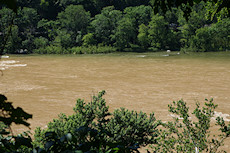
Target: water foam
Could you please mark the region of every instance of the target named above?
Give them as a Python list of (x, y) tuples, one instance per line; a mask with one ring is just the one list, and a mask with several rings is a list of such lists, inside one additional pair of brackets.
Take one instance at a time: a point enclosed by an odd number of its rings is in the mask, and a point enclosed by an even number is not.
[(28, 65), (26, 64), (15, 64), (20, 62), (19, 61), (11, 60), (2, 60), (4, 61), (0, 61), (0, 70), (5, 70), (11, 67), (24, 67)]
[(230, 116), (229, 114), (224, 114), (221, 112), (216, 112), (215, 110), (214, 114), (215, 112), (214, 116), (213, 120), (214, 119), (217, 117), (222, 117), (224, 120), (225, 121), (229, 122), (230, 120), (229, 118)]
[(28, 65), (26, 64), (15, 64), (11, 65), (6, 65), (6, 67), (24, 67)]

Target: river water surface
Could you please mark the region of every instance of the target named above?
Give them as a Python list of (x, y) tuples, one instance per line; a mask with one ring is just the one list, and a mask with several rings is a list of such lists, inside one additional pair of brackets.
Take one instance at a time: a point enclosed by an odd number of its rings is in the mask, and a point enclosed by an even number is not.
[[(214, 102), (219, 105), (216, 111), (226, 117), (226, 120), (230, 120), (230, 52), (227, 53), (216, 53), (189, 55), (176, 55), (172, 56), (164, 53), (152, 53), (134, 54), (136, 53), (122, 54), (94, 55), (64, 56), (12, 56), (8, 59), (1, 59), (0, 64), (0, 68), (3, 69), (3, 76), (0, 77), (0, 93), (6, 95), (9, 101), (13, 102), (14, 106), (19, 106), (29, 113), (33, 114), (33, 119), (29, 121), (31, 125), (32, 130), (39, 126), (43, 127), (60, 113), (71, 114), (77, 98), (82, 98), (87, 101), (91, 101), (91, 96), (102, 90), (106, 90), (105, 98), (111, 110), (122, 107), (148, 113), (154, 112), (157, 118), (163, 120), (168, 120), (172, 118), (168, 112), (167, 105), (177, 100), (183, 99), (189, 104), (190, 108), (194, 108), (197, 101), (203, 103), (205, 98), (209, 99), (214, 97)], [(25, 127), (15, 127), (15, 132), (25, 131)], [(230, 151), (228, 143), (225, 147)]]

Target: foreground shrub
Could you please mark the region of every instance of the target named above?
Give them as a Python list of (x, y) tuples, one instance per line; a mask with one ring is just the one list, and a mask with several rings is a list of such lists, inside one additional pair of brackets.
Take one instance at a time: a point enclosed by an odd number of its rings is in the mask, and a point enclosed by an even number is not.
[(214, 104), (212, 98), (209, 102), (206, 98), (205, 106), (201, 108), (199, 103), (196, 104), (196, 107), (192, 114), (189, 113), (189, 109), (184, 101), (180, 100), (176, 102), (173, 102), (173, 104), (169, 105), (169, 112), (175, 114), (174, 120), (173, 122), (163, 123), (160, 124), (164, 127), (160, 129), (160, 134), (157, 140), (157, 145), (152, 146), (153, 150), (159, 152), (175, 152), (173, 151), (180, 152), (194, 152), (198, 153), (203, 151), (211, 153), (215, 153), (218, 151), (219, 147), (223, 145), (223, 141), (230, 136), (230, 124), (226, 125), (222, 117), (216, 117), (216, 125), (220, 126), (219, 130), (222, 132), (218, 136), (210, 135), (211, 120), (214, 115), (214, 110), (216, 109), (217, 105)]
[(27, 127), (29, 127), (30, 124), (26, 121), (31, 118), (33, 116), (27, 113), (21, 108), (20, 107), (14, 108), (14, 105), (13, 107), (12, 102), (8, 102), (6, 97), (5, 96), (0, 94), (0, 151), (1, 153), (6, 152), (26, 152), (27, 148), (32, 148), (32, 143), (31, 145), (32, 140), (30, 136), (25, 132), (21, 134), (14, 136), (16, 135), (13, 135), (11, 127), (12, 123), (17, 124), (23, 125)]
[[(54, 146), (56, 142), (54, 138), (62, 140), (67, 140), (67, 135), (71, 136), (71, 140), (68, 140), (68, 143), (62, 148), (58, 145), (60, 149), (59, 151), (63, 151), (67, 149), (74, 151), (78, 150), (87, 151), (105, 152), (109, 150), (117, 151), (115, 148), (122, 152), (132, 152), (137, 151), (138, 147), (144, 146), (155, 143), (155, 139), (157, 135), (157, 131), (156, 128), (158, 124), (153, 113), (149, 117), (143, 112), (138, 113), (133, 111), (122, 109), (115, 110), (113, 114), (110, 114), (108, 111), (105, 100), (101, 97), (106, 93), (103, 91), (98, 94), (98, 96), (94, 96), (91, 102), (86, 104), (84, 100), (78, 99), (75, 107), (74, 108), (75, 114), (68, 116), (61, 114), (58, 119), (56, 119), (49, 123), (47, 129), (43, 130), (42, 131), (39, 127), (36, 131), (35, 136), (35, 144), (42, 146), (51, 146), (48, 148), (58, 149)], [(47, 139), (47, 134), (51, 135), (51, 139)]]
[(115, 110), (113, 113), (109, 113), (109, 108), (103, 98), (105, 91), (101, 91), (97, 96), (93, 96), (91, 102), (85, 104), (84, 100), (78, 99), (74, 110), (75, 114), (68, 116), (64, 114), (60, 114), (58, 119), (55, 119), (48, 124), (48, 128), (43, 130), (41, 128), (37, 128), (34, 135), (34, 142), (27, 133), (25, 133), (14, 136), (9, 126), (13, 123), (29, 126), (29, 123), (25, 121), (33, 116), (26, 113), (20, 108), (15, 109), (5, 96), (0, 95), (0, 152), (29, 152), (38, 153), (74, 152), (81, 153), (85, 152), (89, 153), (93, 152), (98, 153), (113, 153), (121, 152), (123, 153), (138, 152), (138, 148), (151, 145), (153, 152), (193, 152), (197, 153), (203, 151), (211, 153), (221, 152), (219, 147), (223, 145), (224, 140), (230, 136), (230, 123), (226, 124), (222, 117), (216, 117), (216, 123), (219, 127), (219, 136), (212, 135), (210, 128), (211, 126), (211, 119), (213, 118), (217, 105), (214, 104), (212, 98), (210, 101), (206, 100), (205, 106), (201, 108), (198, 102), (195, 109), (192, 113), (189, 113), (189, 109), (184, 101), (180, 100), (169, 105), (169, 112), (173, 113), (174, 121), (165, 122), (157, 121), (156, 120), (153, 114), (148, 115), (142, 112), (130, 111), (123, 108)]

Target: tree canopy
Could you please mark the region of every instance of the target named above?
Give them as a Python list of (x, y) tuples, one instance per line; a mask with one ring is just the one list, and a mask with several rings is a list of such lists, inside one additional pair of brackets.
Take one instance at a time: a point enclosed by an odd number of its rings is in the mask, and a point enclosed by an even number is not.
[[(17, 3), (13, 0), (7, 1), (1, 0), (0, 3), (5, 5), (1, 7), (0, 29), (1, 53), (38, 53), (42, 54), (51, 53), (90, 53), (118, 51), (150, 51), (165, 50), (208, 51), (225, 51), (230, 49), (228, 24), (229, 20), (229, 1), (225, 0), (199, 0), (187, 1), (154, 0), (134, 1), (120, 0), (116, 1), (86, 0), (40, 0), (28, 1), (18, 0)], [(10, 10), (3, 7), (6, 6), (17, 12), (17, 16)], [(10, 30), (14, 32), (9, 34)], [(218, 29), (214, 31), (214, 27)]]

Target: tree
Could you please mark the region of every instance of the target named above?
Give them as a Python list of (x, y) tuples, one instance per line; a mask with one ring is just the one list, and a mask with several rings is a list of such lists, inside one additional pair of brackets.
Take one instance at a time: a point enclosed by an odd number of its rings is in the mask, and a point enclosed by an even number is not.
[(96, 15), (94, 19), (91, 23), (92, 30), (95, 35), (96, 40), (97, 38), (98, 43), (104, 43), (105, 45), (109, 45), (113, 43), (112, 37), (113, 37), (115, 33), (115, 29), (117, 28), (118, 24), (122, 17), (122, 12), (118, 10), (115, 10), (113, 6), (109, 6), (104, 8), (103, 9), (101, 13), (101, 14)]
[(19, 30), (19, 36), (22, 40), (22, 45), (20, 48), (26, 49), (31, 53), (34, 48), (33, 44), (34, 38), (35, 33), (36, 35), (37, 28), (37, 24), (39, 20), (39, 17), (37, 12), (35, 9), (31, 8), (23, 7), (25, 8), (19, 9), (18, 10), (18, 14), (16, 18), (14, 23), (18, 26)]
[(190, 41), (190, 48), (195, 51), (214, 51), (215, 49), (214, 44), (216, 43), (213, 40), (214, 35), (215, 31), (210, 27), (205, 27), (201, 28), (196, 31), (196, 35), (191, 38)]
[(124, 13), (125, 13), (125, 17), (130, 18), (134, 23), (135, 27), (137, 30), (138, 32), (139, 25), (143, 24), (147, 25), (151, 19), (152, 12), (152, 8), (149, 6), (139, 5), (141, 6), (129, 7), (125, 8)]
[(150, 42), (152, 47), (159, 49), (167, 49), (169, 48), (168, 43), (168, 35), (170, 32), (170, 31), (168, 27), (168, 23), (165, 21), (164, 17), (157, 14), (152, 16), (152, 19), (149, 24), (149, 30), (148, 30)]
[(133, 21), (129, 18), (125, 18), (125, 17), (121, 19), (118, 23), (119, 24), (117, 28), (116, 27), (116, 31), (113, 40), (114, 38), (115, 42), (114, 45), (120, 49), (118, 50), (122, 50), (126, 48), (130, 47), (130, 45), (133, 41), (134, 40), (136, 39), (135, 26), (134, 28)]
[(0, 47), (1, 47), (0, 52), (0, 57), (3, 54), (8, 40), (10, 36), (11, 30), (12, 32), (13, 23), (15, 16), (15, 15), (12, 10), (11, 10), (7, 8), (4, 8), (0, 9), (0, 16), (1, 14), (0, 23), (0, 38), (1, 42)]
[(229, 31), (230, 27), (230, 18), (226, 18), (220, 21), (215, 24), (212, 25), (212, 28), (215, 29), (215, 33), (213, 37), (215, 43), (217, 47), (216, 49), (226, 51), (226, 50), (230, 50), (230, 29)]
[(139, 5), (141, 6), (129, 7), (125, 8), (124, 13), (125, 13), (124, 17), (127, 18), (129, 18), (133, 23), (132, 22), (133, 26), (133, 27), (135, 31), (133, 32), (137, 33), (134, 35), (136, 35), (133, 41), (133, 43), (137, 44), (137, 38), (139, 27), (142, 24), (147, 25), (151, 19), (152, 12), (152, 8), (149, 6)]
[(34, 34), (36, 30), (38, 21), (39, 21), (39, 17), (37, 11), (35, 9), (31, 8), (23, 7), (25, 8), (19, 9), (18, 10), (18, 14), (15, 20), (15, 24), (19, 26), (21, 32), (26, 33), (32, 33)]
[(85, 9), (80, 5), (69, 5), (64, 11), (59, 13), (58, 16), (58, 20), (61, 25), (61, 27), (67, 30), (67, 31), (71, 31), (75, 33), (77, 33), (79, 31), (85, 32), (87, 26), (88, 26), (90, 18), (90, 13), (85, 11)]
[(19, 31), (18, 26), (14, 25), (13, 27), (12, 25), (12, 34), (11, 32), (8, 38), (8, 40), (5, 47), (4, 53), (8, 53), (9, 55), (9, 53), (14, 54), (12, 53), (17, 53), (17, 51), (20, 47), (21, 41), (21, 39), (19, 35)]
[(52, 21), (54, 20), (51, 20), (43, 19), (39, 21), (37, 25), (38, 31), (46, 37), (50, 39), (48, 40), (52, 40), (51, 41), (55, 39), (55, 38), (58, 34), (58, 32), (60, 29), (60, 24), (58, 20)]
[(37, 37), (39, 38), (35, 38), (34, 43), (33, 41), (35, 48), (35, 49), (39, 50), (40, 49), (44, 49), (48, 44), (48, 39), (47, 39), (43, 37)]
[(213, 16), (218, 13), (222, 11), (222, 10), (226, 10), (225, 11), (228, 17), (230, 16), (230, 1), (228, 0), (184, 0), (182, 1), (178, 0), (174, 1), (168, 0), (150, 0), (150, 4), (153, 6), (155, 14), (161, 11), (166, 14), (167, 10), (171, 10), (174, 7), (181, 8), (181, 9), (184, 13), (185, 18), (188, 19), (189, 16), (192, 11), (192, 7), (196, 4), (200, 4), (198, 3), (202, 2), (208, 3), (215, 6), (215, 8), (211, 10), (210, 11), (212, 15)]
[[(79, 33), (84, 35), (89, 24), (90, 18), (90, 13), (85, 11), (85, 10), (82, 5), (69, 5), (64, 11), (59, 13), (58, 16), (58, 20), (57, 20), (61, 27), (60, 31), (66, 31), (69, 35), (70, 33), (70, 41), (71, 42), (69, 47), (71, 47), (77, 43)], [(71, 41), (71, 40), (75, 40), (73, 41)], [(65, 46), (66, 49), (67, 46)]]
[(206, 26), (196, 30), (196, 34), (190, 39), (190, 50), (195, 51), (225, 51), (229, 49), (229, 36), (230, 34), (228, 29), (230, 28), (230, 23), (228, 18), (218, 22), (209, 26)]
[(142, 24), (139, 26), (139, 33), (137, 37), (138, 39), (138, 41), (140, 45), (141, 46), (145, 49), (147, 49), (149, 45), (149, 41), (150, 43), (148, 36), (148, 31), (149, 29), (146, 25)]

